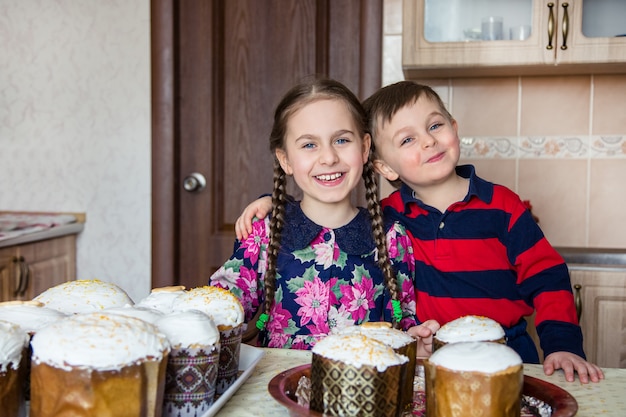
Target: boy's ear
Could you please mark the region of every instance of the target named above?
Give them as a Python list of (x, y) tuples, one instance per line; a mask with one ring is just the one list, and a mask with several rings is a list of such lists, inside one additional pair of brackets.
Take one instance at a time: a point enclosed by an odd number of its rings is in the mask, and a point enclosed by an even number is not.
[(399, 175), (381, 159), (374, 159), (373, 164), (376, 172), (377, 172), (389, 181), (396, 181), (399, 177)]
[(276, 149), (275, 151), (275, 155), (280, 165), (287, 175), (292, 175), (293, 171), (287, 157), (287, 155), (285, 151), (281, 149)]

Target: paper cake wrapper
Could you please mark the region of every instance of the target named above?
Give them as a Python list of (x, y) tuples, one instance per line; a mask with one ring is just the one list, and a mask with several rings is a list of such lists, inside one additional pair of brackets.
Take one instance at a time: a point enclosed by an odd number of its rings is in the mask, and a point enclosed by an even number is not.
[(331, 416), (390, 417), (401, 415), (402, 409), (399, 405), (399, 392), (403, 369), (402, 365), (390, 366), (383, 372), (379, 372), (375, 366), (354, 366), (313, 354), (311, 369), (311, 384), (310, 409)]
[(454, 371), (432, 364), (426, 358), (424, 362), (426, 401), (426, 416), (431, 417), (454, 417), (458, 416), (495, 417), (519, 417), (521, 412), (521, 399), (523, 387), (523, 365), (516, 365), (492, 374), (477, 372)]
[(221, 395), (234, 383), (238, 376), (239, 367), (240, 351), (243, 329), (243, 325), (239, 325), (235, 327), (228, 327), (218, 326), (220, 337), (220, 354), (217, 378), (216, 394)]
[(415, 340), (406, 345), (394, 350), (397, 353), (408, 357), (409, 361), (402, 365), (401, 379), (400, 383), (399, 398), (398, 402), (402, 410), (409, 410), (413, 408), (414, 383), (416, 367), (417, 340)]
[(51, 417), (65, 415), (76, 417), (99, 417), (104, 416), (127, 417), (162, 417), (167, 359), (167, 353), (162, 360), (156, 361), (149, 360), (144, 363), (125, 367), (119, 370), (101, 371), (86, 369), (63, 370), (44, 363), (31, 363), (31, 388), (30, 417)]
[(25, 359), (26, 352), (23, 352), (21, 362), (17, 369), (14, 369), (10, 363), (5, 372), (0, 372), (0, 414), (4, 417), (26, 417), (26, 403), (24, 395), (24, 385), (26, 380)]
[(195, 417), (203, 415), (213, 403), (216, 391), (220, 346), (216, 345), (200, 348), (175, 348), (169, 353), (164, 398), (163, 417)]

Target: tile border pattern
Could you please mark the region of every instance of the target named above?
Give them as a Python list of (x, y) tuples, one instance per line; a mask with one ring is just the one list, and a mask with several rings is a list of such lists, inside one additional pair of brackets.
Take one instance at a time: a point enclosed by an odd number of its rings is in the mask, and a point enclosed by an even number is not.
[(616, 135), (603, 135), (539, 136), (517, 137), (461, 137), (461, 158), (488, 159), (496, 158), (507, 159), (528, 159), (532, 158), (561, 159), (571, 158), (576, 159), (611, 159), (626, 158), (626, 135), (614, 134)]

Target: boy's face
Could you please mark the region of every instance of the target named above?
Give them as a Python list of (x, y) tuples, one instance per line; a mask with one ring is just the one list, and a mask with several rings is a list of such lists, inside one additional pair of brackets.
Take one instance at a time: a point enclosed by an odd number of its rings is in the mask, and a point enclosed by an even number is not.
[(434, 185), (438, 185), (455, 176), (455, 168), (460, 158), (460, 143), (457, 132), (457, 121), (447, 119), (437, 104), (426, 97), (422, 96), (414, 103), (401, 108), (393, 117), (390, 122), (384, 124), (379, 120), (377, 132), (374, 139), (380, 159), (374, 161), (374, 165), (377, 171), (390, 181), (401, 180), (416, 191)]

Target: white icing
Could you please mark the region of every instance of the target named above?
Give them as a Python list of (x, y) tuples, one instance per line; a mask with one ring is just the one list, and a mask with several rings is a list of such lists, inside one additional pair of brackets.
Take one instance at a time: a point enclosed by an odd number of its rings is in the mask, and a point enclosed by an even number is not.
[(504, 370), (512, 366), (518, 365), (522, 364), (522, 359), (513, 349), (501, 343), (487, 342), (460, 342), (458, 343), (448, 344), (436, 350), (427, 361), (450, 370), (457, 371), (472, 371), (486, 373), (492, 373)]
[(437, 332), (435, 337), (445, 343), (452, 343), (468, 341), (496, 341), (503, 338), (505, 334), (501, 325), (497, 322), (489, 318), (481, 316), (464, 316), (443, 325)]
[(209, 315), (213, 320), (217, 326), (228, 326), (235, 327), (243, 323), (244, 317), (244, 310), (238, 298), (229, 291), (221, 288), (209, 286), (204, 286), (191, 289), (176, 297), (173, 303), (173, 311), (199, 310)]
[(6, 303), (0, 303), (0, 319), (17, 324), (26, 332), (31, 334), (36, 332), (40, 329), (54, 322), (68, 316), (65, 313), (46, 307), (41, 304), (16, 303), (12, 304)]
[(400, 365), (409, 361), (406, 356), (397, 354), (390, 346), (369, 337), (358, 334), (343, 335), (335, 334), (326, 337), (317, 342), (312, 350), (313, 353), (326, 358), (342, 362), (356, 367), (367, 366), (375, 366), (379, 372), (383, 372), (390, 366)]
[(103, 310), (103, 312), (113, 314), (117, 314), (130, 317), (134, 317), (145, 321), (154, 325), (158, 319), (165, 315), (163, 312), (153, 309), (127, 305), (128, 306), (120, 307), (110, 308)]
[(347, 335), (352, 334), (361, 334), (375, 339), (395, 349), (398, 349), (408, 345), (415, 341), (415, 339), (407, 333), (400, 330), (388, 327), (376, 326), (368, 326), (366, 322), (365, 324), (348, 326), (342, 328), (336, 331), (336, 334), (343, 334)]
[(70, 314), (100, 311), (107, 308), (118, 307), (134, 304), (126, 292), (118, 286), (112, 283), (105, 282), (98, 280), (77, 280), (63, 283), (48, 289), (38, 296), (33, 299), (42, 303), (47, 307)]
[(214, 346), (220, 341), (220, 335), (218, 330), (212, 319), (205, 313), (195, 310), (189, 310), (181, 312), (175, 312), (160, 318), (156, 323), (160, 331), (166, 335), (173, 349), (177, 349), (183, 347), (190, 347), (195, 348), (205, 346)]
[(172, 312), (172, 306), (175, 298), (184, 293), (184, 287), (168, 287), (164, 288), (159, 288), (153, 289), (149, 295), (137, 303), (136, 306), (151, 308), (167, 313), (165, 314)]
[(126, 366), (142, 363), (145, 359), (160, 361), (169, 351), (169, 343), (165, 335), (158, 331), (157, 327), (142, 320), (122, 315), (99, 312), (73, 315), (55, 322), (37, 332), (33, 337), (31, 343), (33, 352), (32, 359), (35, 363), (43, 363), (69, 371), (74, 367), (96, 370), (118, 370)]
[(14, 369), (18, 369), (24, 349), (28, 346), (29, 340), (28, 334), (18, 325), (12, 322), (0, 321), (0, 372), (6, 372), (9, 368)]

